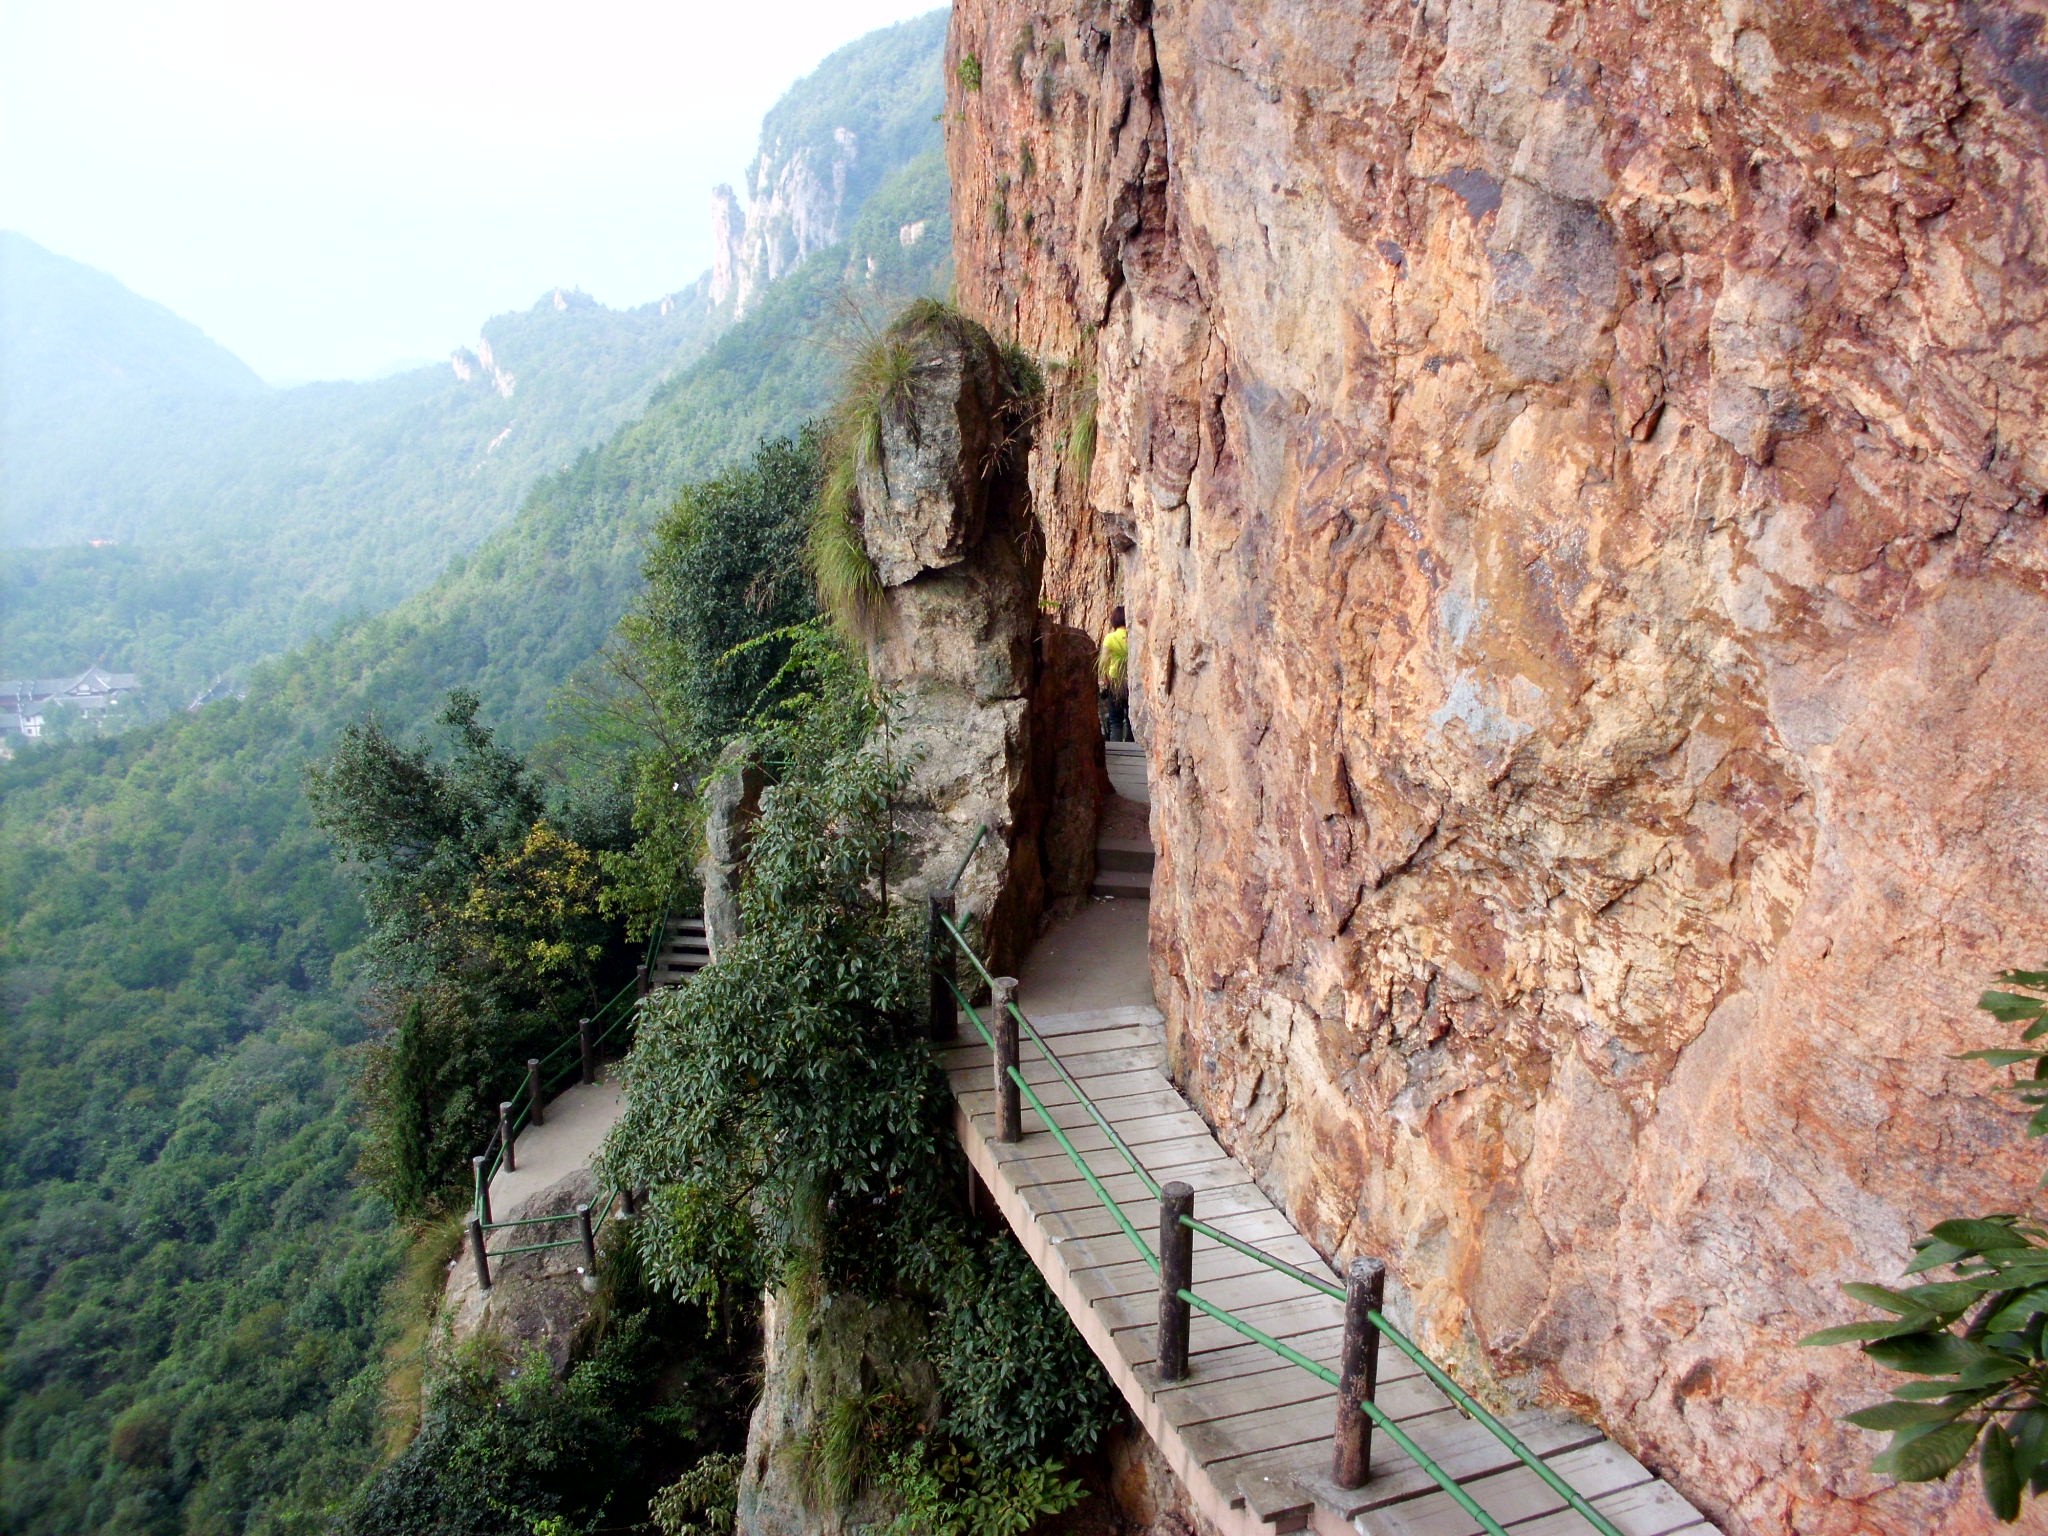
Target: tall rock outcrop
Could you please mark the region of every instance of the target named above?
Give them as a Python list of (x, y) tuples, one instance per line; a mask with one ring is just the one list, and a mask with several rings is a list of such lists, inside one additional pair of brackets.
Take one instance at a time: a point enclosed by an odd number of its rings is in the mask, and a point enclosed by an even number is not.
[(714, 253), (709, 290), (713, 304), (736, 315), (746, 313), (767, 285), (848, 236), (865, 206), (893, 172), (938, 150), (941, 100), (938, 60), (945, 34), (946, 12), (939, 10), (871, 33), (829, 56), (814, 73), (799, 81), (763, 120), (760, 142), (739, 194), (723, 185), (712, 194)]
[(1093, 632), (1120, 600), (1132, 611), (1137, 722), (1154, 772), (1153, 966), (1179, 1076), (1225, 1137), (1327, 1250), (1388, 1255), (1435, 1345), (1515, 1391), (1587, 1411), (1737, 1532), (1912, 1533), (1989, 1529), (1974, 1486), (1893, 1489), (1865, 1471), (1874, 1439), (1837, 1422), (1881, 1386), (1853, 1352), (1797, 1350), (1800, 1334), (1852, 1314), (1838, 1283), (1897, 1274), (1914, 1233), (1945, 1216), (2027, 1205), (2038, 1161), (1963, 1049), (2003, 1041), (1970, 1004), (1991, 970), (2048, 956), (2047, 707), (2048, 441), (2043, 18), (2035, 7), (1749, 4), (1694, 8), (1471, 0), (1300, 6), (1260, 0), (958, 0), (950, 47), (950, 141), (960, 299), (993, 330), (1048, 358), (1072, 430), (1041, 433), (1029, 472), (1050, 600)]
[(1092, 874), (1096, 816), (1107, 783), (1093, 711), (1092, 651), (1085, 638), (1040, 612), (1042, 549), (1018, 463), (1029, 436), (1029, 413), (1019, 410), (1004, 361), (985, 329), (940, 306), (925, 303), (908, 310), (875, 344), (901, 350), (910, 364), (902, 385), (887, 392), (877, 408), (876, 453), (861, 460), (856, 484), (861, 538), (879, 584), (867, 646), (871, 674), (893, 700), (891, 748), (902, 754), (911, 775), (899, 816), (907, 855), (900, 889), (914, 899), (956, 885), (957, 912), (980, 927), (991, 963), (1003, 970), (1022, 957), (1048, 907), (1084, 897)]
[(779, 155), (780, 145), (762, 150), (752, 171), (744, 214), (731, 187), (721, 185), (713, 191), (714, 255), (711, 294), (716, 305), (732, 298), (736, 313), (745, 313), (754, 294), (800, 264), (806, 257), (839, 242), (849, 174), (859, 157), (859, 138), (852, 128), (836, 126), (827, 145), (803, 145)]

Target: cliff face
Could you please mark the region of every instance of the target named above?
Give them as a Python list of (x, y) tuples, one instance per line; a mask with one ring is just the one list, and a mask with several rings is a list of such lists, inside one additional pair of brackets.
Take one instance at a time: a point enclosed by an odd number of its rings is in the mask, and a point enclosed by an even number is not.
[(830, 55), (814, 73), (797, 82), (764, 118), (758, 150), (746, 174), (745, 201), (728, 186), (712, 193), (714, 256), (709, 289), (712, 304), (744, 314), (765, 286), (846, 236), (867, 199), (892, 172), (939, 147), (942, 98), (937, 70), (946, 30), (947, 12), (940, 10), (869, 34)]
[(806, 257), (839, 242), (849, 174), (859, 157), (859, 136), (849, 127), (835, 127), (829, 147), (804, 145), (782, 157), (764, 148), (753, 170), (745, 212), (729, 186), (720, 185), (713, 192), (714, 258), (710, 293), (714, 305), (732, 299), (737, 315), (745, 313), (754, 294), (800, 264)]
[(1586, 1410), (1736, 1531), (1907, 1532), (1988, 1529), (1973, 1487), (1891, 1490), (1863, 1470), (1875, 1441), (1834, 1421), (1878, 1388), (1852, 1351), (1797, 1351), (1802, 1332), (1853, 1315), (1838, 1282), (1896, 1275), (1915, 1232), (1945, 1216), (2024, 1205), (2038, 1161), (1961, 1049), (2004, 1041), (1970, 1005), (1991, 970), (2048, 955), (2048, 756), (2033, 725), (2048, 714), (2044, 230), (2048, 59), (2038, 7), (1729, 4), (1688, 8), (1474, 0), (1301, 6), (1258, 0), (958, 0), (948, 56), (959, 295), (977, 319), (1051, 358), (1055, 417), (1096, 422), (1093, 460), (1042, 431), (1030, 474), (1062, 617), (1099, 632), (1112, 602), (1132, 610), (1138, 722), (1154, 771), (1154, 970), (1182, 1080), (1208, 1115), (1326, 1249), (1388, 1255), (1436, 1345), (1504, 1384)]

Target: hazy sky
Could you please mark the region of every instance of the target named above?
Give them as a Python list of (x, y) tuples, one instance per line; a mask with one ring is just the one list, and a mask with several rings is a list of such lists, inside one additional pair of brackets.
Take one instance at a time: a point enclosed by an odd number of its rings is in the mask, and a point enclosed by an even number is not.
[(740, 181), (764, 110), (833, 49), (878, 26), (933, 10), (932, 0), (683, 0), (542, 5), (525, 0), (359, 0), (316, 6), (287, 0), (0, 0), (0, 225), (107, 273), (196, 323), (272, 381), (365, 376), (466, 343), (489, 314), (525, 307), (552, 286), (579, 286), (611, 305), (637, 304), (683, 285), (709, 264), (708, 193), (717, 181)]

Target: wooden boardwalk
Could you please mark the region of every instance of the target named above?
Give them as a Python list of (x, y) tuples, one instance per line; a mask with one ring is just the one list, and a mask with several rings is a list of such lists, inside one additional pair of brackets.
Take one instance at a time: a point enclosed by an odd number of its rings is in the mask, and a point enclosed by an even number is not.
[[(1374, 1436), (1372, 1475), (1362, 1489), (1343, 1493), (1329, 1479), (1335, 1390), (1198, 1311), (1190, 1329), (1191, 1372), (1181, 1383), (1161, 1384), (1153, 1361), (1158, 1280), (1026, 1101), (1022, 1142), (998, 1143), (990, 1051), (978, 1039), (941, 1050), (956, 1098), (958, 1134), (977, 1175), (1207, 1520), (1228, 1534), (1313, 1529), (1336, 1536), (1479, 1536), (1482, 1528), (1382, 1433)], [(1155, 1179), (1192, 1185), (1197, 1219), (1335, 1284), (1338, 1278), (1220, 1145), (1166, 1077), (1161, 1015), (1148, 1004), (1040, 1014), (1032, 1009), (1029, 966), (1020, 1002), (1036, 1029)], [(1576, 1536), (1594, 1529), (1482, 1426), (1467, 1418), (1390, 1343), (1381, 1344), (1379, 1404), (1513, 1536)], [(1714, 1529), (1690, 1504), (1591, 1426), (1545, 1411), (1509, 1416), (1508, 1427), (1628, 1536), (1705, 1536)], [(1334, 1371), (1342, 1339), (1342, 1304), (1197, 1233), (1193, 1291)], [(1051, 1067), (1026, 1040), (1024, 1076), (1139, 1232), (1157, 1248), (1158, 1205)], [(1076, 990), (1070, 971), (1056, 991), (1069, 1006)]]

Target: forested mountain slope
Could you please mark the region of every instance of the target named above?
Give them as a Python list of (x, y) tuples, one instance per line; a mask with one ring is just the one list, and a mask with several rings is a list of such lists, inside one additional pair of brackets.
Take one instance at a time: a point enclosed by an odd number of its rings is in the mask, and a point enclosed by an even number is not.
[[(707, 273), (659, 302), (613, 311), (577, 292), (549, 292), (524, 312), (496, 317), (449, 362), (377, 380), (272, 390), (188, 326), (104, 277), (13, 237), (7, 255), (38, 275), (28, 303), (0, 310), (10, 406), (0, 420), (0, 539), (13, 546), (0, 572), (0, 673), (52, 675), (96, 659), (142, 676), (155, 712), (181, 706), (212, 680), (424, 589), (449, 563), (506, 524), (532, 486), (641, 415), (663, 382), (672, 384), (741, 311), (735, 288)], [(850, 44), (793, 88), (766, 118), (753, 178), (759, 192), (721, 263), (768, 305), (767, 286), (818, 247), (845, 239), (867, 203), (913, 157), (938, 145), (936, 70), (945, 18), (937, 13)], [(182, 370), (159, 362), (157, 332), (190, 335)], [(93, 368), (63, 361), (71, 336), (93, 337)]]
[[(661, 378), (697, 356), (721, 320), (700, 285), (675, 299), (614, 312), (577, 293), (546, 294), (528, 311), (491, 320), (480, 339), (449, 362), (366, 383), (335, 383), (238, 393), (77, 387), (71, 408), (30, 425), (9, 419), (4, 493), (8, 542), (32, 547), (9, 551), (0, 652), (11, 672), (58, 672), (101, 656), (144, 677), (160, 705), (179, 704), (215, 673), (247, 664), (351, 615), (382, 608), (422, 586), (451, 557), (504, 523), (533, 479), (633, 417)], [(33, 395), (33, 383), (10, 372), (8, 395)]]
[[(13, 488), (51, 451), (51, 438), (66, 432), (95, 436), (118, 412), (130, 422), (257, 398), (269, 392), (263, 381), (238, 358), (166, 308), (135, 295), (111, 277), (51, 253), (18, 233), (0, 231), (0, 375), (8, 384), (0, 394), (0, 436), (11, 448), (0, 468), (0, 487)], [(32, 530), (12, 525), (6, 531), (7, 542), (19, 542)]]
[[(302, 793), (303, 768), (367, 708), (408, 732), (458, 683), (481, 691), (487, 720), (526, 744), (549, 731), (548, 699), (600, 646), (637, 582), (643, 531), (687, 479), (710, 472), (821, 410), (839, 368), (835, 341), (913, 293), (944, 286), (951, 254), (938, 130), (940, 19), (877, 35), (928, 87), (919, 152), (884, 175), (842, 239), (760, 290), (745, 316), (655, 394), (643, 416), (535, 487), (511, 522), (408, 602), (253, 672), (248, 695), (112, 738), (29, 753), (0, 769), (0, 1237), (16, 1258), (0, 1313), (0, 1529), (39, 1533), (312, 1530), (377, 1456), (384, 1427), (385, 1297), (406, 1246), (388, 1211), (350, 1182), (357, 1150), (348, 1120), (349, 1047), (361, 1036), (360, 908), (311, 826)], [(832, 60), (805, 86), (830, 89)]]

